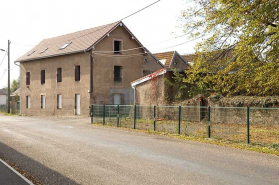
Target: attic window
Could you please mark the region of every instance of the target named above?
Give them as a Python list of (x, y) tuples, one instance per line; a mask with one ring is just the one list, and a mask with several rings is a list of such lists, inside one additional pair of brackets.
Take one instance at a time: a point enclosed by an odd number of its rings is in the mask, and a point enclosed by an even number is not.
[(166, 59), (163, 59), (159, 60), (164, 66), (166, 63)]
[(40, 54), (44, 53), (47, 49), (48, 51), (48, 48), (46, 48), (40, 52)]
[(31, 55), (36, 52), (34, 51), (32, 51), (32, 52), (27, 55), (29, 56)]
[(121, 49), (122, 45), (121, 41), (118, 40), (114, 40), (114, 54), (121, 54)]
[(59, 50), (62, 50), (69, 46), (72, 42), (68, 42), (62, 46)]

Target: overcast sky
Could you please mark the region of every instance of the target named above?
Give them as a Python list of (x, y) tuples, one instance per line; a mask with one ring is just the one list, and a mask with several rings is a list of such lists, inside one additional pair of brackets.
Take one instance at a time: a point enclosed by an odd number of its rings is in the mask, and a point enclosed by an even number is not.
[[(10, 47), (11, 51), (11, 80), (19, 78), (19, 68), (13, 64), (15, 60), (37, 45), (41, 40), (93, 27), (110, 23), (117, 21), (138, 10), (156, 1), (157, 0), (43, 0), (1, 0), (0, 7), (0, 49), (7, 49), (7, 43), (9, 38), (12, 43)], [(187, 36), (174, 39), (159, 44), (155, 44), (176, 37), (176, 35), (183, 35), (182, 28), (179, 27), (182, 22), (178, 21), (181, 10), (185, 10), (192, 5), (191, 0), (161, 0), (161, 1), (145, 10), (123, 21), (139, 40), (145, 46), (153, 53), (176, 50), (181, 54), (194, 52), (194, 46), (197, 41), (195, 41), (175, 47), (163, 49), (190, 40)], [(4, 73), (7, 68), (7, 56), (0, 67), (0, 89), (7, 85), (7, 71)], [(5, 53), (0, 50), (0, 64)]]

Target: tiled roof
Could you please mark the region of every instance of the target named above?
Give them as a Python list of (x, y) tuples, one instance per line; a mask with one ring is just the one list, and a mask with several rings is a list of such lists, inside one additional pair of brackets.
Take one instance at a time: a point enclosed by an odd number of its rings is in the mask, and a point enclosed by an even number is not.
[(188, 62), (194, 62), (195, 58), (196, 58), (196, 54), (186, 54), (184, 55), (180, 55)]
[[(134, 86), (146, 81), (150, 79), (158, 76), (164, 74), (167, 70), (166, 68), (162, 68), (162, 69), (156, 71), (148, 75), (142, 77), (138, 79), (131, 82), (131, 83), (133, 87), (133, 83), (135, 85)], [(138, 82), (137, 84), (134, 83)]]
[[(158, 53), (154, 54), (155, 57), (165, 65), (165, 67), (169, 68), (174, 54), (176, 52), (174, 51), (169, 51), (171, 52)], [(163, 63), (164, 62), (166, 63)]]
[(0, 95), (7, 95), (6, 91), (4, 89), (0, 89)]
[[(18, 59), (17, 58), (16, 62), (21, 62), (25, 61), (54, 56), (63, 55), (63, 54), (79, 52), (85, 50), (89, 48), (96, 43), (101, 39), (109, 32), (113, 29), (120, 23), (124, 24), (121, 22), (116, 22), (114, 23), (113, 23), (97, 27), (80, 31), (60, 36), (47, 39), (45, 39), (42, 41), (36, 46), (29, 51)], [(70, 42), (72, 43), (69, 45), (64, 49), (60, 49), (62, 46)], [(31, 53), (33, 53), (29, 56), (27, 56)]]

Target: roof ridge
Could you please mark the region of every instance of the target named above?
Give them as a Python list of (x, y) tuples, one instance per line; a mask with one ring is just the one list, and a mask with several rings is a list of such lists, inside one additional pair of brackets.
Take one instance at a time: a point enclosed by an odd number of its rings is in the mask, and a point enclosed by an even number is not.
[(173, 52), (173, 53), (177, 50), (173, 50), (173, 51), (162, 52), (158, 53), (154, 53), (154, 55), (157, 54), (159, 54), (169, 53)]
[(44, 40), (52, 39), (60, 37), (65, 36), (72, 34), (76, 34), (76, 33), (88, 30), (99, 28), (114, 24), (121, 22), (122, 21), (118, 21), (111, 23), (107, 24), (94, 27), (90, 28), (77, 31), (76, 31), (69, 33), (61, 35), (48, 38), (42, 40), (41, 42), (46, 41)]

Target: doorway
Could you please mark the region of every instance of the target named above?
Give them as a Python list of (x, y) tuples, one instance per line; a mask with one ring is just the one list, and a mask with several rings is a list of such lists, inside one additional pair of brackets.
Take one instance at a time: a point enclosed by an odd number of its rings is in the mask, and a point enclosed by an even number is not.
[(120, 105), (121, 103), (121, 94), (114, 94), (113, 99), (114, 105)]

